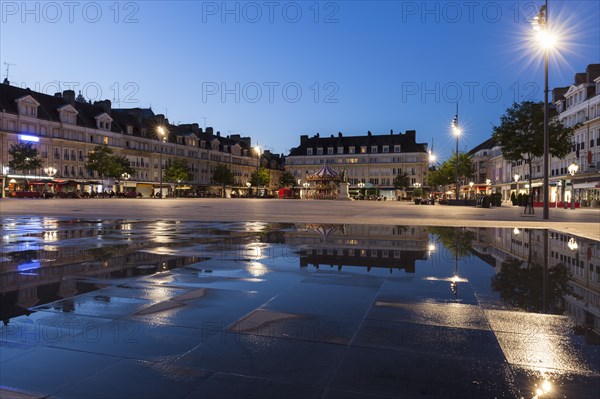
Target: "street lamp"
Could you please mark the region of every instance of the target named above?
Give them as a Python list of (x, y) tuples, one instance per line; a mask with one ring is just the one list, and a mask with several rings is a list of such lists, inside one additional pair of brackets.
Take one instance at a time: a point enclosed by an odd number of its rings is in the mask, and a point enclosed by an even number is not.
[(575, 209), (575, 190), (574, 183), (575, 181), (574, 176), (577, 172), (579, 168), (579, 166), (575, 163), (569, 164), (568, 171), (572, 178), (571, 181), (571, 209)]
[(488, 193), (488, 189), (491, 195), (491, 179), (486, 179), (486, 196)]
[(558, 203), (561, 198), (562, 194), (562, 182), (560, 179), (557, 183), (556, 198), (555, 202), (555, 206), (556, 208), (558, 207)]
[(544, 5), (540, 7), (539, 13), (534, 17), (532, 22), (534, 31), (537, 31), (537, 37), (544, 50), (544, 125), (543, 156), (543, 219), (549, 219), (549, 142), (548, 119), (548, 94), (549, 90), (548, 77), (548, 66), (549, 50), (555, 45), (555, 39), (548, 29), (548, 1), (546, 0)]
[(305, 190), (305, 198), (309, 199), (308, 198), (308, 189), (310, 185), (310, 184), (311, 183), (305, 182), (302, 184)]
[[(52, 166), (48, 166), (43, 169), (44, 172), (51, 180), (53, 177), (57, 172), (57, 168), (56, 168)], [(45, 183), (45, 191), (48, 187), (47, 186), (47, 183)], [(53, 189), (52, 191), (54, 191)]]
[(518, 182), (520, 178), (520, 175), (519, 174), (515, 174), (514, 177), (514, 179), (516, 183), (516, 195), (520, 194), (519, 193), (519, 189)]
[[(159, 153), (159, 167), (160, 187), (160, 191), (159, 191), (161, 200), (163, 197), (163, 184), (162, 186), (163, 177), (162, 153), (163, 150), (162, 145), (161, 145)], [(167, 139), (168, 136), (168, 132), (165, 127), (161, 126), (157, 126), (157, 132), (159, 139), (161, 143), (165, 143)]]
[(459, 137), (461, 133), (461, 130), (458, 123), (458, 111), (453, 119), (452, 124), (453, 133), (456, 137), (456, 154), (455, 152), (456, 160), (455, 176), (456, 200), (460, 199), (459, 198), (459, 183), (458, 179), (459, 173), (459, 159), (458, 155), (459, 147)]
[(359, 187), (359, 191), (362, 197), (363, 196), (365, 196), (362, 193), (363, 188), (365, 187), (365, 183), (364, 182), (360, 182), (356, 185)]
[(257, 157), (256, 179), (256, 187), (257, 185), (256, 195), (258, 198), (259, 190), (258, 192), (259, 182), (259, 173), (260, 165), (261, 149), (257, 144), (253, 149), (253, 150)]
[(248, 189), (248, 197), (250, 197), (250, 190), (251, 184), (250, 182), (246, 182), (246, 185)]
[(127, 191), (127, 182), (130, 178), (131, 177), (128, 173), (124, 173), (121, 175), (121, 179), (125, 181), (124, 188), (125, 194)]
[(474, 182), (470, 181), (472, 182), (469, 182), (469, 188), (470, 186), (469, 193), (470, 197), (472, 197), (472, 189), (474, 185)]

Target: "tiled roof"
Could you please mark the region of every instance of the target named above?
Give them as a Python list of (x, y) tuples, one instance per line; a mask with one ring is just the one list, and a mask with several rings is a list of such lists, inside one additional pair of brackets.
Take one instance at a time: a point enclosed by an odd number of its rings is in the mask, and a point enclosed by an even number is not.
[(338, 147), (344, 147), (344, 154), (349, 154), (348, 147), (356, 147), (367, 146), (367, 153), (371, 153), (371, 147), (377, 146), (377, 153), (383, 153), (382, 147), (387, 145), (391, 154), (394, 145), (401, 145), (401, 153), (416, 152), (427, 152), (427, 143), (416, 143), (416, 132), (412, 129), (403, 134), (391, 134), (373, 135), (369, 131), (367, 135), (359, 136), (344, 136), (339, 132), (337, 136), (333, 135), (329, 137), (322, 137), (318, 134), (310, 138), (307, 136), (301, 136), (301, 145), (290, 150), (290, 156), (303, 156), (307, 155), (307, 149), (325, 148), (332, 147), (337, 150)]

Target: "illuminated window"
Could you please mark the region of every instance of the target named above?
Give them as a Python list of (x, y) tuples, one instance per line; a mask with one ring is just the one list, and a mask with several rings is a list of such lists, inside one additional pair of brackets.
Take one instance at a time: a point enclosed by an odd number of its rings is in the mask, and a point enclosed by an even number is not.
[(108, 137), (104, 137), (103, 140), (103, 144), (108, 145), (109, 140)]
[(360, 151), (361, 154), (366, 154), (367, 150), (367, 147), (365, 146), (361, 146)]

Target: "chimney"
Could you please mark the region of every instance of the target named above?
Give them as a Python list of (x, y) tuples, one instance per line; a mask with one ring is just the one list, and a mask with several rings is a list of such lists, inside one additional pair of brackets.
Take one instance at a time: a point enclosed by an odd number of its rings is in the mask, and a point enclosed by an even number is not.
[(587, 83), (593, 84), (594, 80), (599, 76), (600, 76), (600, 64), (589, 64), (586, 69), (587, 79)]
[(414, 130), (408, 130), (407, 129), (406, 134), (408, 137), (412, 142), (416, 142), (416, 131)]
[(75, 92), (72, 90), (66, 90), (64, 91), (62, 96), (66, 103), (74, 103), (75, 101)]
[(219, 137), (220, 137), (220, 131), (217, 131), (216, 136)]
[(305, 146), (307, 144), (308, 140), (308, 135), (301, 135), (300, 138), (300, 142), (301, 146)]
[(367, 133), (368, 137), (371, 137), (372, 135), (371, 131), (369, 130)]
[(342, 132), (338, 132), (338, 138), (341, 139), (343, 137)]
[(319, 133), (316, 133), (315, 137), (318, 139), (319, 139), (320, 135)]
[(393, 129), (390, 129), (390, 135), (393, 135)]
[(54, 95), (54, 97), (61, 98), (62, 98), (62, 93), (60, 92), (56, 92)]
[(100, 101), (96, 101), (95, 100), (94, 105), (103, 109), (103, 111), (109, 115), (111, 114), (111, 101), (107, 99), (105, 100)]
[(207, 127), (206, 129), (206, 133), (210, 136), (214, 135), (213, 134), (213, 127)]

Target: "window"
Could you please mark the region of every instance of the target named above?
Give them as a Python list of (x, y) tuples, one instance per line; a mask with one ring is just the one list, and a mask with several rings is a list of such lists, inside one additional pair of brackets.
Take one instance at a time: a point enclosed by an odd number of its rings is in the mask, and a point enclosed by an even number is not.
[(382, 147), (382, 152), (385, 153), (389, 153), (389, 146), (386, 145)]
[(371, 146), (371, 154), (372, 152), (374, 154), (378, 152), (378, 147), (376, 146)]
[(307, 148), (307, 155), (309, 156), (313, 155), (313, 149), (311, 148)]
[(318, 147), (317, 150), (317, 155), (322, 155), (323, 153), (323, 149), (322, 147)]
[(109, 141), (108, 137), (103, 137), (103, 144), (108, 145)]
[(395, 145), (394, 148), (394, 152), (396, 153), (400, 153), (401, 151), (401, 146), (399, 145)]
[(329, 155), (333, 155), (334, 153), (334, 148), (332, 147), (328, 147), (327, 154)]
[(365, 146), (361, 146), (360, 151), (361, 154), (366, 154), (367, 152), (367, 147)]
[(354, 146), (350, 146), (349, 148), (349, 152), (350, 154), (354, 154), (355, 152), (355, 148)]
[(339, 146), (337, 149), (337, 153), (339, 154), (343, 154), (344, 152), (344, 148), (343, 146)]

